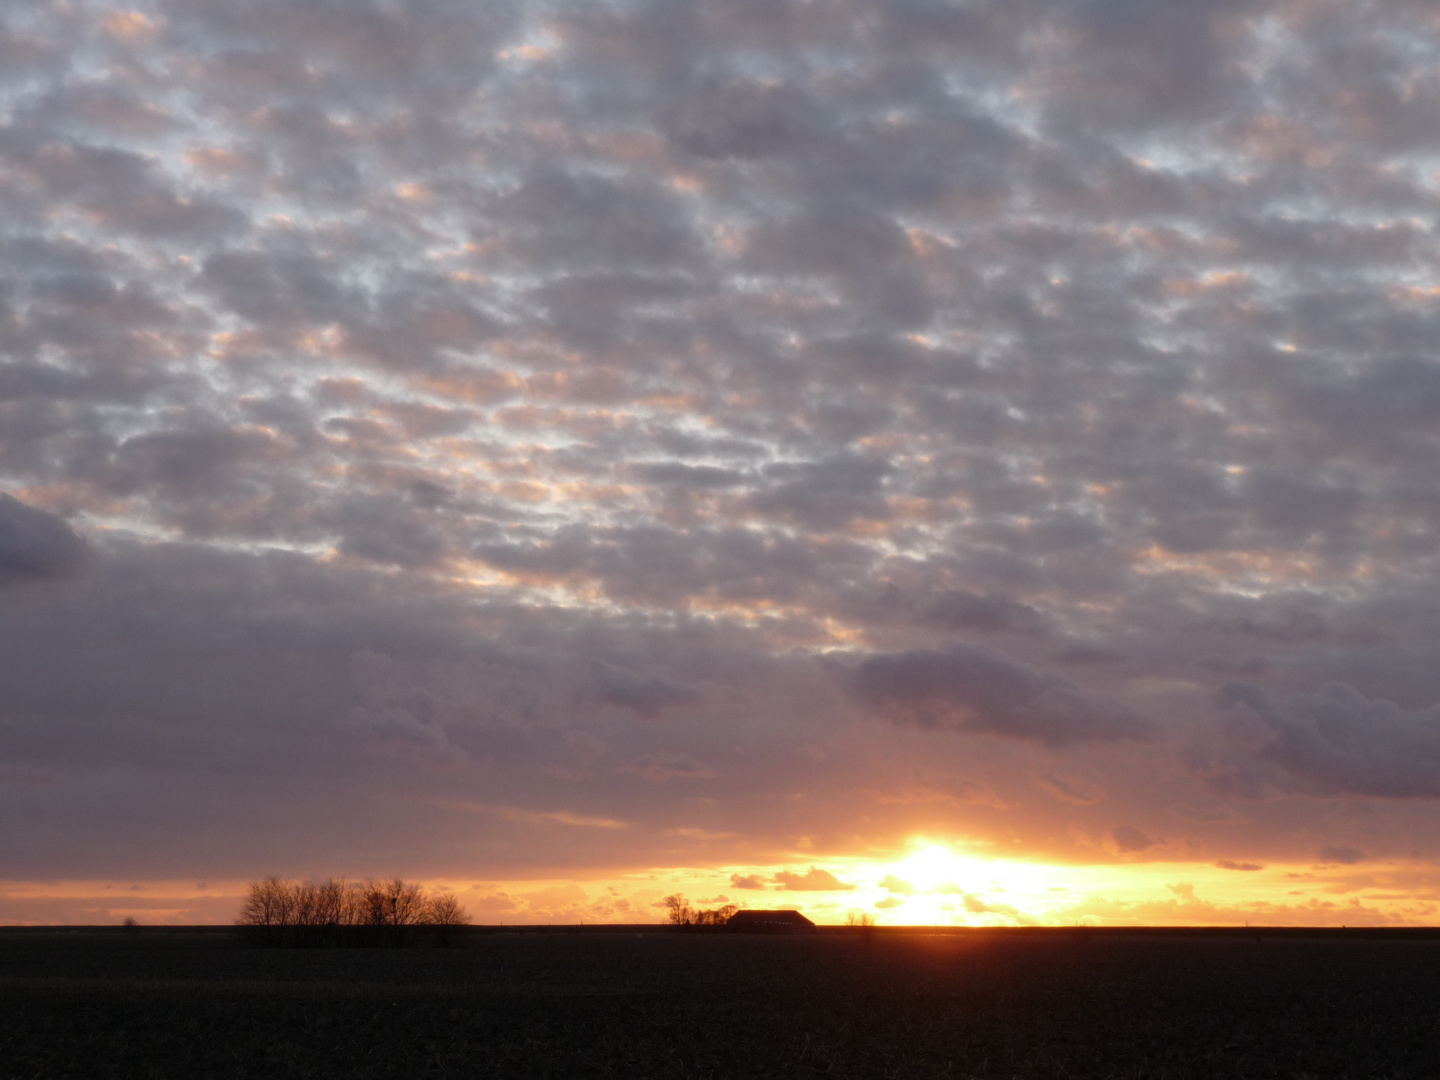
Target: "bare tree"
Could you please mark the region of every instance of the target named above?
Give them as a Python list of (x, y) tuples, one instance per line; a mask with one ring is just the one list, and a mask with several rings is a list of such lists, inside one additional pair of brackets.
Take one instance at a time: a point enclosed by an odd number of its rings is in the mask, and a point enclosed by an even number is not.
[(422, 922), (437, 928), (439, 944), (443, 947), (448, 947), (454, 928), (470, 924), (470, 916), (453, 894), (447, 892), (431, 894), (425, 902)]
[(290, 882), (271, 876), (260, 881), (251, 883), (249, 893), (243, 902), (237, 923), (244, 926), (277, 927), (292, 925), (296, 914), (297, 904), (294, 885)]
[(695, 916), (694, 910), (685, 897), (679, 894), (672, 894), (664, 898), (663, 902), (667, 909), (667, 919), (672, 925), (687, 926), (693, 924)]
[(368, 926), (383, 926), (388, 924), (388, 907), (384, 884), (369, 880), (358, 888), (355, 896), (357, 924)]
[(667, 909), (667, 919), (671, 924), (681, 926), (724, 926), (739, 909), (737, 905), (727, 904), (716, 909), (700, 910), (694, 909), (683, 895), (674, 894), (664, 898), (663, 902)]
[(468, 925), (471, 921), (469, 913), (462, 907), (456, 897), (449, 893), (439, 893), (429, 897), (425, 904), (423, 922), (432, 925), (447, 927)]
[(289, 886), (293, 908), (291, 920), (295, 930), (293, 937), (297, 945), (314, 945), (340, 942), (340, 927), (354, 924), (357, 920), (356, 890), (342, 880), (328, 879), (320, 882), (311, 881)]
[(305, 887), (311, 925), (335, 927), (354, 924), (357, 920), (355, 899), (356, 890), (341, 879), (330, 879), (319, 883), (307, 883)]
[(364, 925), (400, 927), (413, 925), (421, 922), (425, 907), (425, 896), (423, 888), (419, 885), (397, 877), (388, 881), (368, 880), (359, 892), (360, 920)]
[(727, 904), (719, 908), (697, 911), (695, 915), (695, 925), (704, 926), (724, 926), (739, 909), (737, 904)]
[(849, 912), (846, 919), (846, 926), (857, 932), (866, 947), (870, 946), (873, 940), (875, 928), (878, 922), (877, 916), (868, 912)]
[(390, 882), (387, 890), (389, 899), (391, 923), (396, 926), (404, 926), (413, 925), (424, 921), (427, 899), (423, 888), (418, 884), (404, 881), (397, 877)]
[(304, 927), (321, 926), (325, 924), (320, 887), (313, 882), (305, 882), (292, 886), (293, 908), (293, 925)]
[(372, 879), (362, 884), (347, 884), (342, 878), (298, 883), (272, 876), (251, 884), (236, 922), (242, 926), (266, 928), (262, 939), (271, 944), (314, 945), (349, 940), (339, 929), (343, 927), (373, 927), (361, 940), (401, 944), (405, 928), (426, 923), (448, 928), (468, 924), (470, 917), (451, 894), (427, 894), (421, 885), (398, 878), (380, 881)]

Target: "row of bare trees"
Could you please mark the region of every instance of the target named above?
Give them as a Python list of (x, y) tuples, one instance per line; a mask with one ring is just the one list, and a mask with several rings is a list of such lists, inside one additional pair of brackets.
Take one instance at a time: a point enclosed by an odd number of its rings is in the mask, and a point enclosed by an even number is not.
[(664, 898), (663, 902), (667, 910), (667, 919), (670, 924), (680, 926), (709, 927), (723, 927), (739, 909), (736, 904), (727, 904), (719, 908), (704, 910), (694, 908), (683, 895), (675, 894)]
[(398, 878), (357, 882), (334, 880), (298, 882), (271, 876), (251, 883), (236, 924), (263, 930), (262, 939), (270, 942), (332, 940), (339, 937), (343, 928), (369, 928), (369, 936), (350, 933), (349, 938), (397, 943), (407, 927), (439, 926), (443, 942), (447, 930), (470, 923), (469, 915), (452, 894), (425, 890), (421, 885)]

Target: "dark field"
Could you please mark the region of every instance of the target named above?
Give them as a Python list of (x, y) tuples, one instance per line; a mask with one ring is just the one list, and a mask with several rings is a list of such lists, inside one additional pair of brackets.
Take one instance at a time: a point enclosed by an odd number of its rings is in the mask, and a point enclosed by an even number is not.
[(787, 938), (673, 933), (468, 933), (449, 949), (265, 949), (241, 947), (226, 933), (0, 930), (0, 1078), (25, 1077), (869, 1077), (1090, 1077), (1162, 1078), (1440, 1077), (1440, 941), (1432, 935), (1265, 935), (1083, 931), (925, 933), (881, 931), (868, 943), (846, 932)]

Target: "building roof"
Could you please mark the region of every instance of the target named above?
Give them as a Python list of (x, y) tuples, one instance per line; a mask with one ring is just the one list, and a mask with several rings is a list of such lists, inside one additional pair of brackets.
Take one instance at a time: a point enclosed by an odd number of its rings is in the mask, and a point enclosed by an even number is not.
[(785, 929), (796, 930), (813, 929), (816, 924), (795, 909), (746, 909), (738, 912), (731, 917), (726, 924), (729, 929)]

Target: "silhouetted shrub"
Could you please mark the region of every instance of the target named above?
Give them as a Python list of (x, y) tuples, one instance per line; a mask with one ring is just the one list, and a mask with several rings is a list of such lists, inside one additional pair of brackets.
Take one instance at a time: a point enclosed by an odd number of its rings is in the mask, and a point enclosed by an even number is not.
[(453, 894), (445, 893), (437, 893), (430, 896), (427, 900), (423, 923), (438, 928), (438, 941), (443, 946), (448, 945), (452, 931), (456, 927), (468, 925), (471, 918)]
[(847, 914), (846, 926), (852, 930), (858, 932), (866, 945), (871, 943), (875, 927), (878, 921), (877, 917), (872, 913), (864, 912), (852, 912)]

